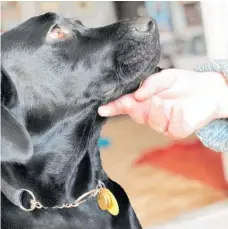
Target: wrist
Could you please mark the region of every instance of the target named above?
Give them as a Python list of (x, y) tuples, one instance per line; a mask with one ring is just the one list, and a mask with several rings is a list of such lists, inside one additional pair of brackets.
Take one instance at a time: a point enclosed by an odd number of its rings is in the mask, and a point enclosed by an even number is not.
[(228, 87), (227, 90), (222, 93), (221, 92), (221, 96), (218, 102), (217, 111), (217, 118), (228, 118)]
[(219, 84), (218, 91), (214, 93), (217, 93), (217, 103), (216, 118), (228, 118), (228, 82), (224, 75), (220, 73), (215, 73), (217, 76), (217, 80), (221, 81), (220, 82)]

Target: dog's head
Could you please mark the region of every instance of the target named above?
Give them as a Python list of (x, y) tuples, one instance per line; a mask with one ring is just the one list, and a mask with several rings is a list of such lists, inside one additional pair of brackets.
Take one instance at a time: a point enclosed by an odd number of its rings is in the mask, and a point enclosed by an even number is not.
[[(145, 18), (140, 18), (132, 21), (128, 20), (119, 22), (111, 25), (99, 28), (86, 28), (80, 21), (62, 17), (53, 13), (48, 13), (43, 15), (31, 18), (17, 27), (1, 35), (2, 45), (1, 65), (2, 69), (2, 92), (1, 96), (3, 108), (6, 112), (11, 112), (17, 117), (14, 121), (22, 125), (26, 126), (29, 132), (28, 122), (30, 115), (44, 114), (59, 109), (56, 113), (58, 119), (65, 116), (69, 110), (74, 108), (79, 104), (84, 104), (81, 109), (85, 109), (91, 103), (96, 104), (96, 109), (100, 105), (106, 103), (119, 97), (136, 89), (142, 80), (150, 74), (155, 72), (160, 58), (160, 48), (158, 31), (156, 23), (153, 19)], [(28, 140), (28, 135), (25, 128), (21, 128), (16, 135), (23, 136)], [(3, 132), (3, 137), (8, 142), (12, 141), (11, 136), (4, 136)], [(43, 122), (36, 124), (42, 129)], [(42, 117), (44, 122), (49, 117)], [(27, 143), (27, 150), (32, 149)], [(6, 124), (2, 123), (4, 129)]]

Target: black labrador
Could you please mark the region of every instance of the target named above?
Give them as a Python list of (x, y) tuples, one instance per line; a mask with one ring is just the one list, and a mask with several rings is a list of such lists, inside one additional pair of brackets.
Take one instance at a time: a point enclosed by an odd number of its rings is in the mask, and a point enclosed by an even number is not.
[[(160, 57), (160, 47), (158, 30), (155, 20), (148, 18), (142, 18), (118, 22), (114, 24), (99, 28), (87, 28), (78, 20), (63, 17), (54, 13), (47, 13), (43, 15), (31, 18), (10, 31), (3, 33), (1, 37), (1, 106), (2, 144), (1, 173), (2, 229), (87, 229), (137, 229), (141, 227), (124, 190), (107, 176), (102, 167), (99, 149), (97, 144), (101, 128), (106, 119), (98, 115), (97, 110), (99, 106), (137, 89), (141, 81), (151, 74), (161, 70), (157, 67)], [(98, 205), (97, 199), (101, 189), (106, 187), (111, 192), (118, 202), (119, 214), (113, 215), (108, 211), (102, 210)], [(101, 204), (114, 203), (104, 195)], [(83, 201), (79, 204), (77, 199), (82, 197)]]

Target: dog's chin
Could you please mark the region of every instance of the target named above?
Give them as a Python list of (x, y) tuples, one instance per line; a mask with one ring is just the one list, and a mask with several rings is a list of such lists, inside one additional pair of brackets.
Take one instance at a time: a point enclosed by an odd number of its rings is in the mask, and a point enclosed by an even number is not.
[(156, 66), (152, 65), (148, 65), (148, 67), (140, 74), (135, 75), (137, 76), (133, 76), (130, 78), (134, 79), (134, 80), (127, 83), (126, 84), (122, 93), (120, 96), (124, 96), (123, 95), (132, 93), (136, 91), (143, 83), (149, 76), (159, 71), (160, 68)]
[(106, 93), (103, 102), (102, 100), (102, 104), (106, 104), (110, 102), (114, 101), (124, 95), (134, 93), (150, 75), (158, 71), (157, 68), (159, 67), (151, 65), (147, 67), (143, 72), (130, 76), (128, 81), (124, 82), (120, 87), (114, 88)]

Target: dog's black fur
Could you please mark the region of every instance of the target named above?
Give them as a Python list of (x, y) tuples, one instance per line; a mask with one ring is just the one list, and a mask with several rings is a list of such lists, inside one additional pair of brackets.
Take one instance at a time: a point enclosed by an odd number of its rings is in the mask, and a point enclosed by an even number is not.
[[(140, 32), (134, 28), (134, 21), (123, 21), (104, 27), (92, 29), (85, 28), (79, 21), (62, 17), (53, 13), (49, 13), (31, 18), (17, 27), (1, 35), (1, 65), (2, 137), (2, 178), (14, 187), (27, 189), (31, 190), (44, 206), (53, 206), (71, 202), (84, 193), (95, 188), (100, 179), (114, 194), (119, 204), (120, 212), (118, 216), (113, 216), (108, 212), (100, 210), (95, 199), (91, 199), (76, 208), (66, 209), (41, 209), (30, 212), (25, 212), (13, 204), (2, 194), (2, 229), (76, 229), (109, 229), (113, 228), (134, 229), (141, 227), (124, 190), (107, 176), (102, 167), (97, 143), (101, 128), (106, 119), (99, 116), (97, 112), (98, 107), (136, 89), (141, 81), (150, 74), (159, 70), (157, 66), (160, 56), (160, 48), (158, 31), (155, 21), (148, 32)], [(54, 25), (67, 30), (69, 35), (60, 40), (50, 40), (48, 36)], [(29, 197), (25, 193), (22, 197), (23, 206), (28, 206)]]

